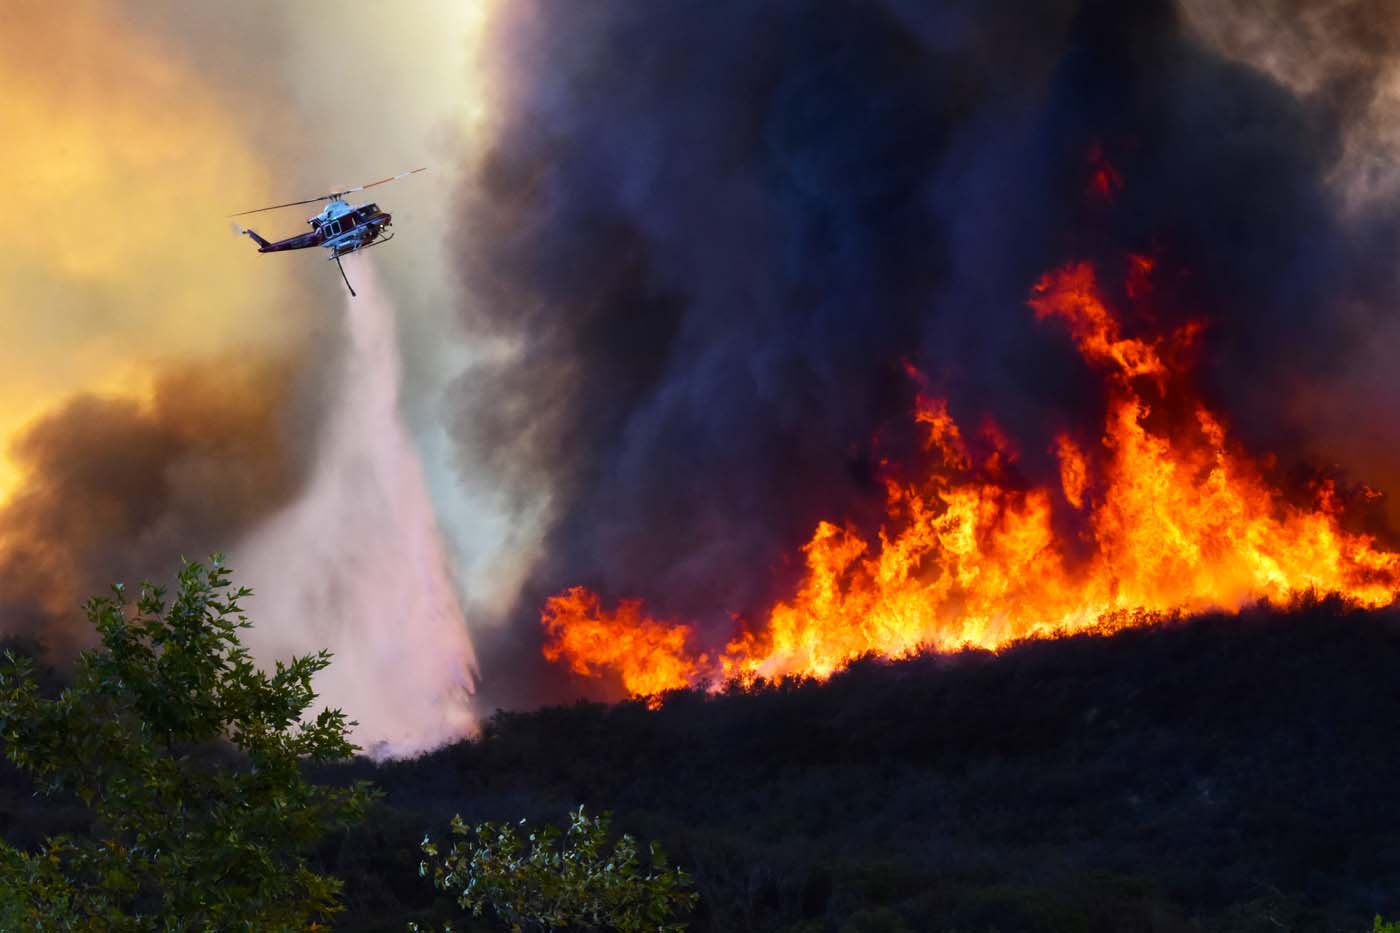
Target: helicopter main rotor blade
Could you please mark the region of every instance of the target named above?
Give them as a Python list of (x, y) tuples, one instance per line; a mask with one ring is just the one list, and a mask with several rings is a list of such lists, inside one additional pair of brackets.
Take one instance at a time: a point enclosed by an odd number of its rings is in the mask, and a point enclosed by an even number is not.
[(362, 191), (375, 186), (401, 179), (410, 175), (426, 170), (426, 167), (421, 167), (416, 169), (404, 172), (359, 186), (345, 189), (336, 194), (347, 194)]
[(329, 194), (309, 199), (295, 201), (227, 215), (231, 218), (294, 206), (310, 204), (337, 199), (342, 195), (361, 191), (424, 171), (428, 167), (421, 167), (359, 186), (333, 192)]
[(229, 218), (241, 216), (293, 206), (310, 204), (332, 199), (336, 195), (326, 195), (315, 198), (297, 201), (246, 211), (236, 213), (228, 215)]

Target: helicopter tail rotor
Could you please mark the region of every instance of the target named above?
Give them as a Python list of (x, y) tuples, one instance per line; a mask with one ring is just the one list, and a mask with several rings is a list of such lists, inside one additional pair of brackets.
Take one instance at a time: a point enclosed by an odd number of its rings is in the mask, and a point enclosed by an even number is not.
[(265, 239), (252, 230), (242, 227), (235, 222), (231, 222), (231, 229), (233, 233), (240, 236), (245, 235), (249, 237), (261, 248), (271, 246), (270, 242)]

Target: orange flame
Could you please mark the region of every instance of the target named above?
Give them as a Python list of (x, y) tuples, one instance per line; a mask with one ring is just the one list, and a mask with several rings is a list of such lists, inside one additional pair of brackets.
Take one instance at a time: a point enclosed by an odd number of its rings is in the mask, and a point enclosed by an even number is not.
[[(1172, 373), (1171, 341), (1125, 338), (1088, 264), (1073, 264), (1043, 277), (1029, 302), (1038, 318), (1064, 321), (1084, 360), (1106, 371), (1110, 398), (1098, 456), (1092, 457), (1065, 434), (1055, 440), (1064, 500), (1087, 519), (1091, 554), (1071, 561), (1054, 528), (1051, 489), (1017, 489), (1000, 479), (1006, 444), (993, 425), (982, 432), (996, 449), (979, 463), (944, 400), (919, 395), (914, 418), (927, 429), (927, 448), (938, 462), (920, 482), (887, 480), (887, 522), (873, 542), (852, 526), (821, 521), (804, 549), (806, 572), (794, 595), (771, 608), (763, 625), (734, 637), (713, 663), (686, 650), (692, 628), (650, 620), (637, 602), (625, 601), (609, 615), (594, 596), (578, 587), (548, 601), (544, 614), (549, 659), (566, 658), (577, 673), (616, 670), (629, 693), (646, 694), (681, 686), (797, 676), (825, 677), (869, 652), (889, 657), (969, 645), (994, 649), (1012, 640), (1124, 625), (1160, 615), (1238, 609), (1259, 599), (1282, 605), (1306, 593), (1335, 595), (1361, 607), (1384, 607), (1400, 597), (1400, 555), (1341, 527), (1335, 483), (1318, 484), (1314, 509), (1293, 505), (1268, 484), (1259, 466), (1230, 441), (1225, 424), (1192, 396), (1180, 373)], [(1193, 416), (1182, 426), (1160, 426), (1145, 396), (1149, 392)], [(1137, 292), (1150, 268), (1139, 260), (1129, 272)], [(1173, 336), (1187, 343), (1200, 331), (1193, 323)]]
[(604, 612), (598, 596), (581, 587), (574, 587), (548, 599), (542, 612), (542, 623), (549, 638), (543, 648), (544, 658), (554, 662), (566, 657), (572, 670), (587, 676), (597, 676), (602, 669), (616, 670), (624, 686), (631, 695), (651, 695), (691, 683), (706, 657), (692, 658), (687, 651), (687, 642), (692, 636), (691, 626), (656, 621), (643, 614), (640, 600), (622, 600), (614, 613)]
[(1057, 435), (1055, 452), (1059, 461), (1062, 487), (1067, 502), (1075, 509), (1082, 509), (1084, 502), (1084, 496), (1089, 483), (1088, 465), (1083, 452), (1067, 434)]

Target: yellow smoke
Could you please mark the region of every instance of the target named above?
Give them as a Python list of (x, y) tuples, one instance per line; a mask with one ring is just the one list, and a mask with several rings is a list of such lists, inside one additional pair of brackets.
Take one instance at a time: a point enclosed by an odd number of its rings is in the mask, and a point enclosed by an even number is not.
[[(87, 0), (60, 3), (10, 0), (0, 12), (0, 210), (5, 228), (0, 270), (0, 453), (24, 425), (55, 402), (80, 391), (146, 396), (159, 365), (247, 349), (251, 354), (283, 342), (297, 329), (286, 317), (288, 267), (261, 262), (249, 243), (233, 244), (224, 214), (246, 205), (231, 202), (231, 193), (272, 192), (268, 169), (249, 146), (236, 101), (205, 80), (198, 64), (122, 22), (119, 4)], [(19, 479), (8, 459), (0, 459), (0, 502), (9, 496)]]

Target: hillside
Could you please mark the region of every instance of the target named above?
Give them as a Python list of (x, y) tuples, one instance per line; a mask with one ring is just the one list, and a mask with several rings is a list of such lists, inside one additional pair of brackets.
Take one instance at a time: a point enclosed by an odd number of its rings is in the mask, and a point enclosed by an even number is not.
[[(1400, 915), (1400, 611), (1357, 612), (1324, 602), (1285, 613), (1260, 611), (1016, 645), (1006, 651), (861, 663), (828, 681), (717, 695), (676, 693), (654, 712), (639, 702), (496, 713), (481, 737), (414, 760), (381, 765), (362, 760), (323, 771), (322, 780), (374, 779), (386, 793), (369, 821), (323, 847), (318, 860), (347, 881), (344, 930), (403, 930), (405, 920), (455, 917), (417, 875), (418, 844), (426, 830), (440, 836), (455, 811), (469, 819), (558, 819), (575, 803), (614, 811), (622, 828), (659, 842), (694, 875), (703, 901), (691, 928), (701, 931), (989, 931), (1364, 930), (1374, 914)], [(0, 833), (27, 849), (54, 832), (83, 832), (88, 818), (80, 806), (34, 797), (26, 781), (7, 766), (0, 768)]]
[(1323, 603), (1284, 614), (1268, 611), (1019, 645), (1003, 652), (863, 663), (827, 682), (716, 696), (677, 693), (657, 712), (635, 702), (496, 714), (480, 740), (381, 768), (361, 761), (334, 774), (373, 777), (387, 792), (377, 818), (323, 856), (348, 878), (354, 929), (398, 929), (405, 910), (428, 905), (415, 873), (417, 840), (459, 810), (467, 819), (558, 818), (574, 803), (614, 810), (624, 828), (659, 841), (695, 875), (703, 899), (696, 930), (1362, 930), (1374, 914), (1400, 915), (1400, 611), (1362, 613)]

